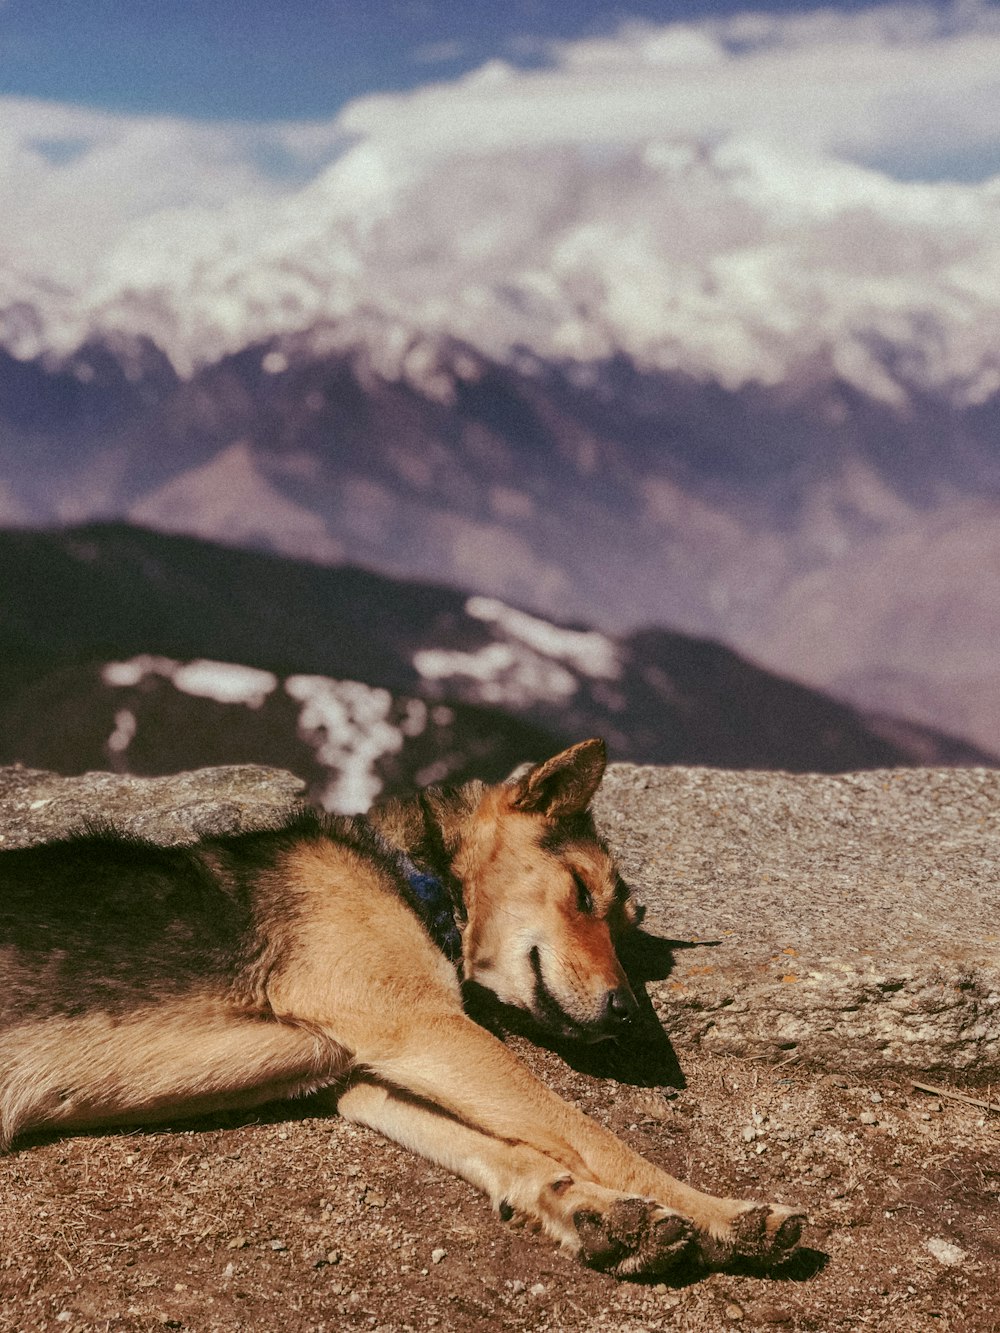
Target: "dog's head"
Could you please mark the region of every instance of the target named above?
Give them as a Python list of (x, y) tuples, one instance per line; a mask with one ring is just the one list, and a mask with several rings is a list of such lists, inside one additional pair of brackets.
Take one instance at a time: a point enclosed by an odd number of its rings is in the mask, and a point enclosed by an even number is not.
[(504, 1003), (529, 1012), (543, 1027), (559, 1035), (596, 1040), (620, 1034), (636, 1014), (636, 1001), (616, 953), (616, 941), (641, 918), (642, 909), (634, 903), (608, 849), (596, 832), (587, 808), (606, 767), (605, 747), (601, 740), (587, 740), (485, 792), (467, 824), (454, 868), (463, 882), (468, 919), (463, 938), (464, 977), (489, 991)]

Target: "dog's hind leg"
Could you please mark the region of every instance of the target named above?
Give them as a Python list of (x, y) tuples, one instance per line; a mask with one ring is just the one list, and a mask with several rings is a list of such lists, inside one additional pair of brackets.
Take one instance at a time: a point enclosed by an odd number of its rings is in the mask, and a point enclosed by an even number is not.
[(433, 1162), (457, 1174), (482, 1191), (505, 1220), (514, 1215), (529, 1218), (566, 1249), (591, 1266), (621, 1276), (667, 1272), (685, 1252), (694, 1232), (691, 1223), (679, 1214), (650, 1201), (618, 1192), (566, 1172), (562, 1165), (523, 1142), (508, 1142), (479, 1131), (428, 1103), (364, 1077), (355, 1078), (338, 1100), (338, 1110), (345, 1118), (374, 1129)]
[(0, 1035), (0, 1147), (6, 1147), (19, 1132), (42, 1129), (76, 1129), (101, 1125), (147, 1123), (168, 1118), (257, 1105), (327, 1086), (349, 1070), (350, 1056), (321, 1033), (240, 1013), (214, 995), (191, 994), (175, 1001), (153, 1004), (121, 1018), (101, 1013), (49, 1019)]
[(797, 1244), (803, 1220), (801, 1212), (787, 1206), (714, 1197), (683, 1183), (638, 1155), (612, 1133), (546, 1088), (505, 1046), (462, 1014), (439, 1014), (416, 1035), (397, 1028), (395, 1050), (385, 1047), (379, 1052), (358, 1051), (359, 1060), (381, 1078), (427, 1100), (492, 1137), (524, 1145), (559, 1163), (576, 1180), (589, 1180), (621, 1195), (642, 1197), (689, 1218), (697, 1229), (693, 1246), (703, 1261), (715, 1265), (740, 1257), (772, 1265), (785, 1259)]

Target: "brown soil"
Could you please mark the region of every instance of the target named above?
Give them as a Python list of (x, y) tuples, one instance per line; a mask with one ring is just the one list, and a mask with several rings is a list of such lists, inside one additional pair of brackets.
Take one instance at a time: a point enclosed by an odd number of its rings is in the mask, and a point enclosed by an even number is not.
[(683, 1274), (668, 1283), (621, 1283), (583, 1268), (538, 1236), (503, 1225), (471, 1187), (310, 1103), (162, 1130), (34, 1141), (0, 1163), (0, 1329), (117, 1333), (168, 1328), (266, 1333), (331, 1333), (339, 1329), (392, 1330), (719, 1330), (732, 1326), (909, 1333), (999, 1329), (995, 1289), (1000, 1268), (1000, 1117), (890, 1083), (868, 1084), (699, 1054), (683, 1091), (641, 1088), (576, 1072), (556, 1056), (512, 1037), (512, 1043), (548, 1082), (674, 1173), (720, 1192), (802, 1203), (811, 1213), (804, 1249), (787, 1271), (768, 1277), (746, 1273)]

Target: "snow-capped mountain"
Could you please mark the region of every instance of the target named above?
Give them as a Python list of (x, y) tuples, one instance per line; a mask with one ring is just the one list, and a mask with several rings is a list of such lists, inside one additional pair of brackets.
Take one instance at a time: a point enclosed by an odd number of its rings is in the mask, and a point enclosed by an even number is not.
[(432, 781), (502, 776), (526, 757), (542, 755), (563, 741), (600, 733), (614, 757), (639, 761), (831, 770), (920, 762), (988, 762), (990, 757), (944, 736), (893, 719), (868, 717), (753, 666), (717, 644), (659, 631), (614, 638), (590, 628), (557, 624), (493, 598), (386, 578), (348, 567), (330, 569), (117, 526), (96, 526), (59, 534), (0, 534), (0, 762), (18, 761), (70, 772), (98, 766), (149, 774), (235, 760), (281, 764), (304, 776), (315, 799), (342, 813), (362, 810), (380, 794)]
[(363, 346), (375, 373), (447, 403), (475, 365), (449, 354), (448, 344), (463, 343), (482, 359), (506, 365), (573, 363), (581, 375), (619, 355), (643, 372), (678, 373), (734, 390), (751, 385), (782, 386), (793, 392), (837, 383), (901, 409), (917, 394), (935, 394), (958, 406), (981, 405), (1000, 390), (1000, 368), (993, 335), (1000, 309), (1000, 179), (977, 186), (904, 183), (852, 164), (820, 162), (736, 137), (708, 145), (650, 132), (644, 140), (610, 144), (483, 145), (416, 154), (385, 132), (367, 135), (299, 194), (212, 213), (152, 219), (125, 234), (78, 290), (15, 284), (0, 308), (0, 342), (22, 360), (52, 353), (67, 361), (90, 342), (111, 343), (123, 352), (149, 341), (162, 350), (182, 377), (253, 345), (274, 344), (268, 365), (279, 374), (291, 358), (319, 358)]

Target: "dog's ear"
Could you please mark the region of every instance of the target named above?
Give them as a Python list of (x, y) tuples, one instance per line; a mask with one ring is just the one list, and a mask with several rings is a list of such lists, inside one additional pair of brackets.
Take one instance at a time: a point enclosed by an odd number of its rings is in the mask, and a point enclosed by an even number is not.
[(581, 742), (531, 769), (513, 783), (512, 803), (516, 809), (555, 818), (580, 813), (587, 808), (602, 779), (606, 765), (606, 749), (603, 740), (595, 738)]

